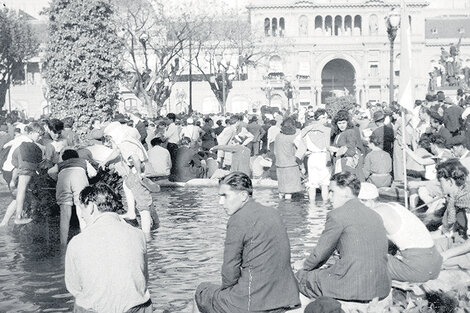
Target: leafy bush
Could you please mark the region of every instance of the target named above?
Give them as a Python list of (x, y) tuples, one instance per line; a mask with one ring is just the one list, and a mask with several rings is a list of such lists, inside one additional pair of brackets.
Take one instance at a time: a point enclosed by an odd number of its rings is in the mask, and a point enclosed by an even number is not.
[(123, 44), (112, 25), (113, 8), (108, 0), (53, 0), (47, 12), (49, 16), (49, 37), (46, 50), (45, 77), (48, 87), (48, 98), (53, 116), (59, 118), (70, 116), (75, 119), (75, 128), (81, 133), (85, 132), (93, 118), (109, 119), (116, 108), (118, 97), (118, 82), (123, 72), (121, 62), (123, 51)]
[(336, 97), (330, 97), (325, 100), (325, 108), (330, 117), (333, 118), (336, 114), (338, 111), (343, 110), (348, 110), (347, 111), (353, 108), (354, 108), (355, 100), (354, 96), (349, 95), (348, 96)]

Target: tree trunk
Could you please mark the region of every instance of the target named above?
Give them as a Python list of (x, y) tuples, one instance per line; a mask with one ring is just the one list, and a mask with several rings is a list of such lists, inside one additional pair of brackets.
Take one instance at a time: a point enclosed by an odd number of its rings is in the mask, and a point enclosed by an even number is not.
[(4, 107), (6, 99), (6, 94), (8, 90), (8, 83), (1, 81), (0, 84), (0, 109)]

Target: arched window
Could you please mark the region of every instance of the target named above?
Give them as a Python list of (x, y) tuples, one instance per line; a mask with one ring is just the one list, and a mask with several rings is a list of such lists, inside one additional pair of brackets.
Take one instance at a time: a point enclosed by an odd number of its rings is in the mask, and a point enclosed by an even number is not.
[(354, 19), (354, 32), (352, 32), (356, 35), (362, 35), (362, 17), (360, 15), (356, 15)]
[(265, 18), (264, 23), (264, 32), (265, 36), (270, 36), (270, 27), (271, 29), (270, 22), (270, 18)]
[(308, 36), (308, 17), (304, 15), (303, 15), (299, 17), (299, 36), (304, 37)]
[(277, 18), (272, 18), (272, 23), (271, 21), (272, 27), (272, 36), (277, 36), (278, 28)]
[(323, 27), (323, 20), (322, 16), (316, 16), (315, 19), (315, 30), (320, 29), (324, 28)]
[(275, 56), (271, 56), (269, 60), (269, 73), (281, 73), (283, 72), (283, 68), (282, 61), (281, 57), (277, 55), (273, 55)]
[(332, 34), (332, 27), (333, 21), (331, 16), (326, 16), (325, 19), (325, 30), (327, 35), (331, 36)]
[(342, 26), (343, 28), (342, 20), (342, 16), (337, 15), (335, 18), (335, 36), (341, 36), (342, 34)]
[(285, 33), (285, 20), (282, 16), (279, 20), (279, 30), (280, 28), (279, 33), (280, 37), (283, 37)]
[(378, 23), (378, 17), (376, 14), (372, 14), (369, 18), (369, 31), (370, 35), (378, 35), (379, 26)]
[(349, 37), (352, 33), (352, 17), (349, 15), (347, 15), (344, 20), (344, 27), (346, 35), (349, 35)]

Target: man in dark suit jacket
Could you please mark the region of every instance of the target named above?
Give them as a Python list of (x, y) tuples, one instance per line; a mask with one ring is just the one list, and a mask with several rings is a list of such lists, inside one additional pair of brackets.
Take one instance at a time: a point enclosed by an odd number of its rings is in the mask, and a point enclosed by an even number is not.
[(444, 110), (443, 121), (445, 126), (449, 131), (452, 135), (457, 135), (459, 130), (461, 129), (462, 121), (462, 114), (464, 110), (461, 106), (454, 104), (452, 100), (450, 98), (446, 98), (444, 103), (448, 106), (444, 108)]
[[(325, 296), (340, 300), (367, 303), (376, 298), (380, 300), (384, 299), (390, 294), (391, 281), (387, 268), (387, 257), (388, 243), (384, 226), (381, 218), (377, 213), (371, 211), (356, 198), (360, 188), (360, 182), (353, 174), (344, 172), (333, 176), (330, 188), (332, 205), (334, 209), (328, 213), (325, 228), (314, 250), (306, 260), (302, 269), (296, 273), (299, 283), (300, 292), (309, 298), (317, 298), (321, 296)], [(332, 266), (325, 268), (321, 268), (333, 254), (336, 249), (340, 256)]]
[(276, 209), (261, 205), (252, 200), (252, 184), (250, 178), (242, 172), (232, 172), (220, 180), (219, 194), (224, 208), (230, 217), (228, 221), (224, 252), (224, 259), (222, 267), (222, 286), (208, 283), (202, 283), (197, 287), (195, 298), (198, 309), (203, 313), (281, 312), (300, 306), (299, 293), (297, 283), (290, 264), (290, 245), (286, 230)]

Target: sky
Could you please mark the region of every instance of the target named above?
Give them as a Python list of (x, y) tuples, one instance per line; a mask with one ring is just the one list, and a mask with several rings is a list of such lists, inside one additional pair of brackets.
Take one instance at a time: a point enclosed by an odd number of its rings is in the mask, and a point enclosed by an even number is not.
[[(48, 6), (50, 0), (0, 0), (0, 4), (3, 6), (10, 7), (16, 9), (21, 9), (37, 18), (39, 17), (39, 13), (43, 8)], [(466, 2), (469, 6), (470, 0), (452, 0), (447, 1), (441, 0), (428, 0), (434, 8), (442, 7), (444, 8), (449, 5), (449, 1), (452, 3), (455, 2)], [(235, 8), (238, 6), (239, 9), (242, 9), (253, 0), (224, 0), (229, 7)], [(192, 2), (197, 5), (198, 0), (168, 0), (166, 1), (176, 3), (187, 2)], [(295, 2), (292, 0), (286, 0), (286, 3), (290, 1)], [(315, 2), (315, 0), (310, 1)]]

